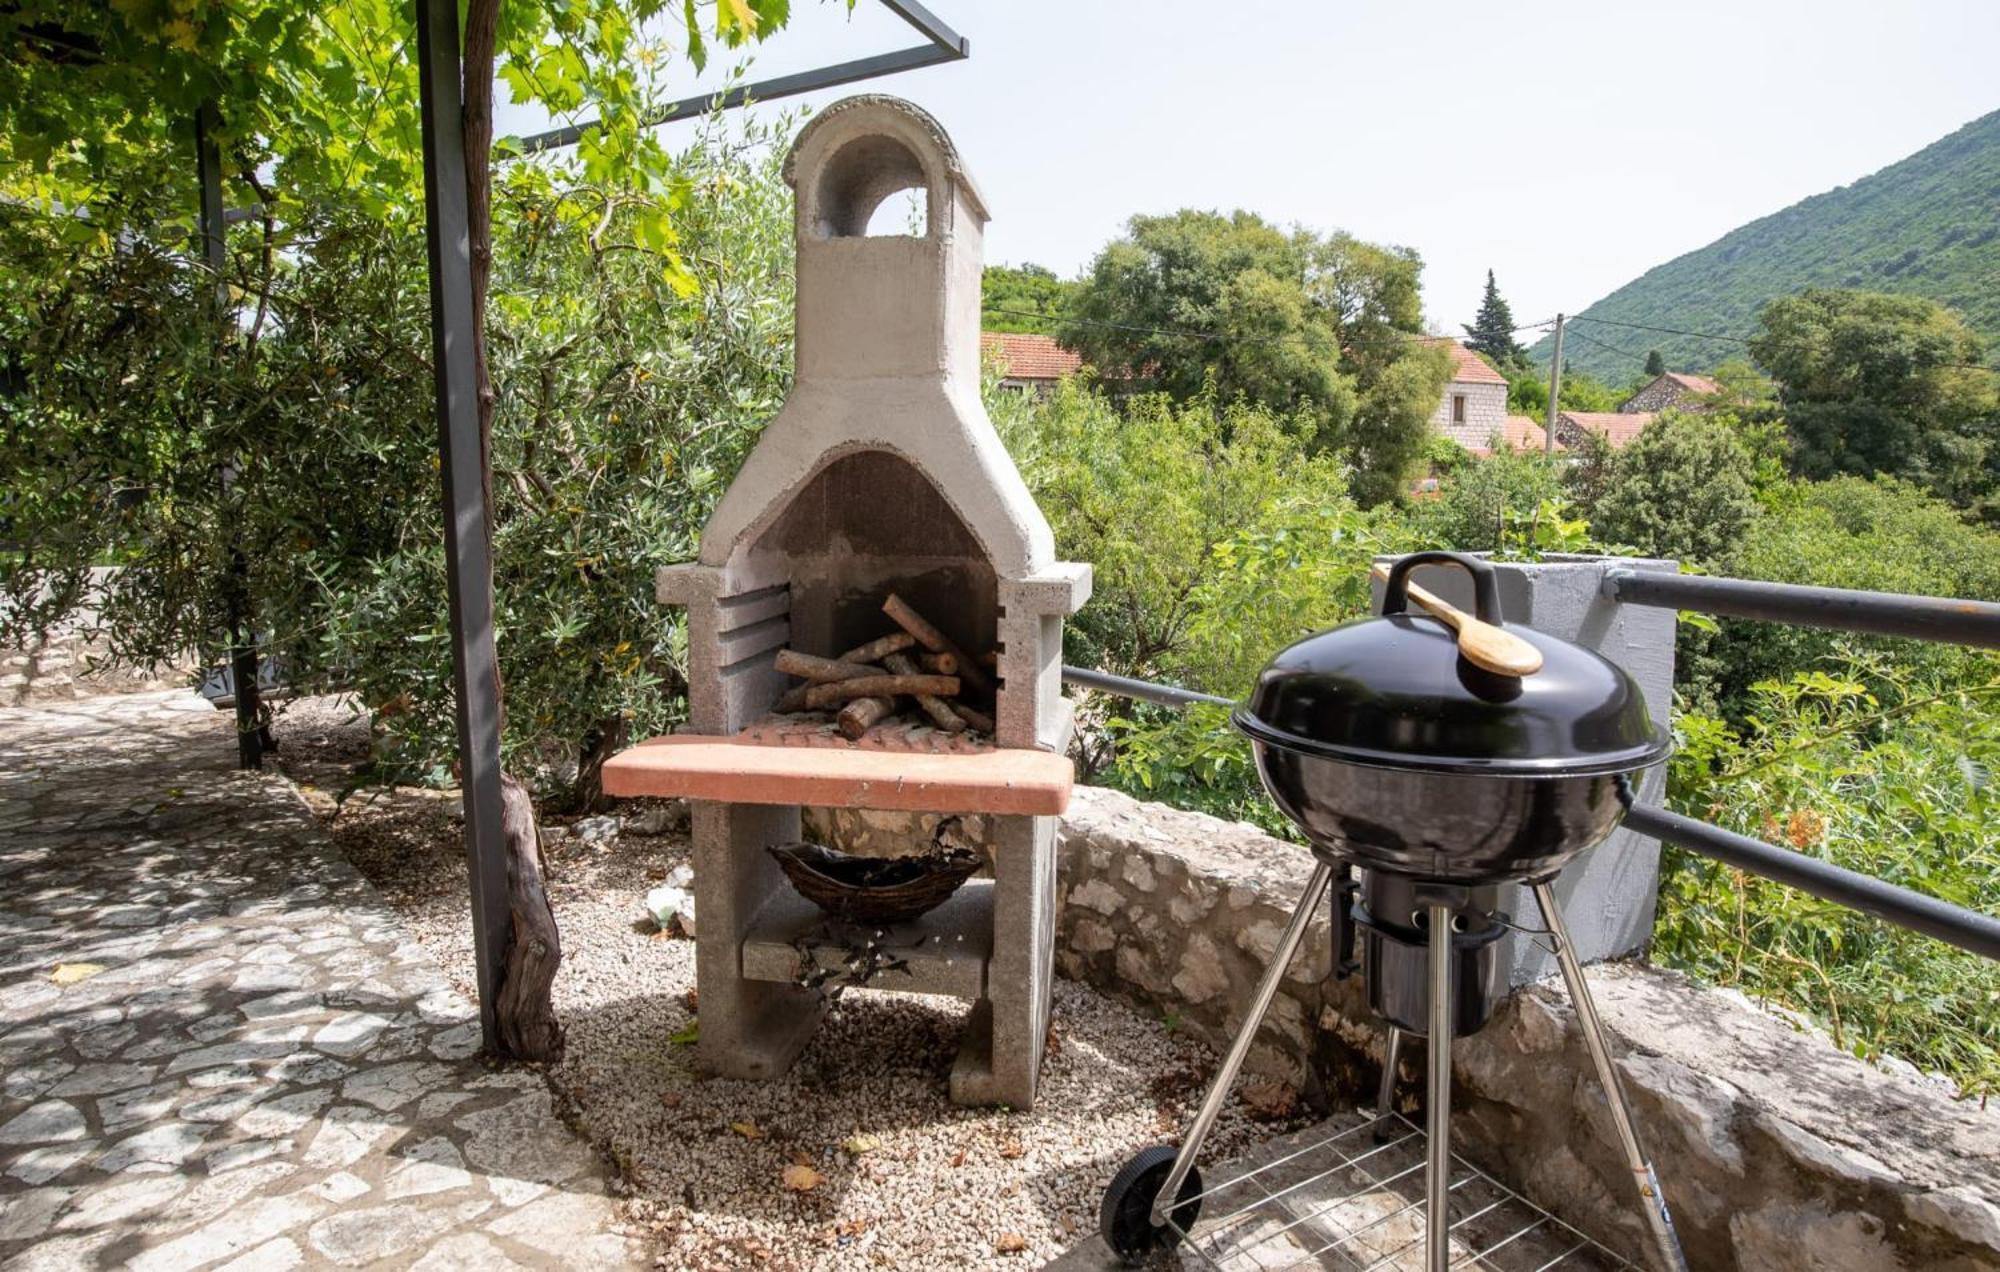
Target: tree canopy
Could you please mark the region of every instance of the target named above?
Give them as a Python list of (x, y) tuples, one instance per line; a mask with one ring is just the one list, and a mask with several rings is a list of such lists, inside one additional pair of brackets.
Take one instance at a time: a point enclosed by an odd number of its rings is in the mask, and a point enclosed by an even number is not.
[(1467, 335), (1465, 346), (1483, 355), (1503, 370), (1524, 363), (1526, 359), (1526, 350), (1515, 338), (1516, 325), (1510, 306), (1499, 291), (1493, 271), (1489, 269), (1482, 300), (1473, 324), (1463, 327)]
[(1354, 492), (1367, 505), (1399, 498), (1426, 450), (1429, 420), (1450, 371), (1445, 351), (1416, 339), (1421, 330), (1420, 259), (1408, 249), (1371, 245), (1346, 234), (1279, 229), (1252, 213), (1184, 210), (1169, 215), (1132, 217), (1125, 235), (1102, 250), (1075, 291), (1059, 337), (1092, 364), (1187, 401), (1211, 391), (1223, 402), (1239, 399), (1306, 420), (1313, 450), (1340, 455), (1355, 469)]
[(2000, 459), (1994, 443), (2000, 414), (2000, 376), (1982, 367), (1983, 342), (1958, 316), (1937, 303), (1919, 297), (1816, 288), (1770, 302), (1759, 315), (1760, 332), (1751, 342), (1751, 353), (1775, 383), (1792, 441), (1794, 467), (1806, 478), (1884, 474), (1912, 480), (1965, 507), (1991, 496)]
[(1075, 284), (1057, 278), (1053, 270), (1028, 262), (1020, 266), (989, 265), (984, 268), (982, 287), (982, 329), (989, 331), (1053, 334), (1059, 326)]

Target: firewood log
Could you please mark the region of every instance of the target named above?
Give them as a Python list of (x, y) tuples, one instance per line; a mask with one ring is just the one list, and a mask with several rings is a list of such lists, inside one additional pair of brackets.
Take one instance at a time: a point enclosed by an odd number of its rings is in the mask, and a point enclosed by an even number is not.
[[(966, 722), (942, 698), (929, 694), (914, 694), (917, 704), (939, 729), (949, 733), (962, 732), (966, 727)], [(889, 670), (900, 675), (916, 675), (920, 673), (917, 663), (906, 654), (896, 653), (884, 656), (883, 663)]]
[(805, 679), (809, 683), (789, 689), (774, 705), (773, 712), (783, 714), (804, 710), (806, 706), (806, 690), (812, 684), (867, 675), (884, 675), (882, 667), (844, 660), (827, 659), (784, 648), (775, 656), (774, 667), (780, 672)]
[(960, 692), (960, 680), (955, 677), (923, 675), (882, 675), (814, 685), (807, 690), (807, 704), (814, 708), (822, 708), (863, 697), (887, 697), (929, 694), (941, 697), (952, 697)]
[(774, 666), (780, 672), (817, 683), (858, 678), (862, 676), (877, 676), (885, 674), (882, 666), (841, 659), (827, 659), (789, 649), (781, 649), (776, 655)]
[(953, 655), (959, 662), (959, 674), (971, 688), (983, 695), (990, 695), (993, 690), (991, 681), (980, 668), (957, 647), (952, 641), (897, 595), (891, 594), (883, 604), (883, 611), (929, 651)]
[(959, 661), (956, 656), (946, 653), (925, 652), (919, 660), (923, 669), (934, 674), (949, 675), (957, 675), (959, 670)]
[(836, 717), (836, 726), (841, 735), (851, 740), (858, 740), (876, 723), (891, 714), (895, 706), (891, 699), (878, 697), (862, 697), (846, 703)]
[(838, 661), (854, 663), (871, 663), (881, 661), (887, 654), (906, 651), (916, 644), (916, 638), (908, 632), (898, 631), (858, 646), (839, 656)]
[(990, 736), (995, 732), (995, 720), (985, 713), (961, 703), (953, 703), (953, 709), (967, 724), (972, 729)]

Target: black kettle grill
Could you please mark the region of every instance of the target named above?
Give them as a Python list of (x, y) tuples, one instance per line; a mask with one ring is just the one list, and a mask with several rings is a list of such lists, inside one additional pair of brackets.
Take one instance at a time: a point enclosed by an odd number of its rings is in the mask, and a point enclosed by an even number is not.
[[(1319, 862), (1182, 1146), (1145, 1149), (1115, 1177), (1104, 1200), (1100, 1227), (1114, 1251), (1131, 1260), (1190, 1233), (1205, 1193), (1193, 1165), (1308, 926), (1336, 874), (1362, 873), (1337, 896), (1337, 931), (1362, 933), (1368, 1003), (1389, 1025), (1378, 1113), (1388, 1117), (1400, 1042), (1405, 1032), (1428, 1037), (1426, 1260), (1434, 1272), (1450, 1265), (1448, 1201), (1451, 1038), (1482, 1027), (1502, 992), (1497, 943), (1512, 921), (1496, 911), (1499, 884), (1529, 886), (1545, 920), (1664, 1267), (1686, 1267), (1656, 1177), (1643, 1154), (1551, 884), (1565, 864), (1609, 835), (1620, 820), (1630, 774), (1664, 760), (1671, 747), (1629, 674), (1593, 651), (1503, 620), (1494, 569), (1478, 557), (1426, 551), (1400, 559), (1387, 574), (1381, 614), (1308, 637), (1275, 656), (1231, 718), (1252, 743), (1260, 775), (1272, 800), (1303, 832)], [(1476, 622), (1409, 583), (1410, 572), (1422, 565), (1453, 565), (1473, 576)], [(1514, 648), (1527, 674), (1506, 674), (1475, 663), (1472, 631)], [(1413, 597), (1431, 614), (1408, 612)]]

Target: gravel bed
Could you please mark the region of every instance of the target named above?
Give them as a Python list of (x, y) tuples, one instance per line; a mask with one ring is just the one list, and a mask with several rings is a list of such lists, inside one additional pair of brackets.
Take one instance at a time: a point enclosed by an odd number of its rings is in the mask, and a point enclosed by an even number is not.
[[(1138, 1147), (1179, 1137), (1216, 1059), (1205, 1046), (1082, 986), (1057, 980), (1052, 1045), (1035, 1111), (958, 1109), (947, 1101), (947, 1079), (967, 1007), (952, 1000), (881, 991), (849, 991), (832, 1010), (793, 1069), (778, 1081), (755, 1083), (701, 1077), (686, 1039), (695, 1027), (694, 941), (661, 935), (642, 911), (641, 897), (690, 855), (685, 834), (620, 835), (599, 847), (564, 838), (551, 847), (549, 888), (565, 950), (554, 999), (567, 1033), (566, 1055), (545, 1073), (578, 1126), (620, 1169), (629, 1221), (653, 1236), (663, 1268), (845, 1269), (859, 1267), (1035, 1268), (1094, 1231), (1102, 1189), (1115, 1169)], [(281, 762), (329, 825), (337, 844), (402, 914), (414, 937), (437, 954), (462, 993), (471, 994), (471, 943), (455, 795), (401, 788), (362, 788), (335, 802), (348, 774), (366, 755), (366, 725), (332, 699), (292, 702), (280, 723)], [(1232, 1100), (1203, 1155), (1218, 1162), (1293, 1124), (1255, 1121)], [(806, 1192), (785, 1187), (786, 1167), (809, 1166), (818, 1179)]]

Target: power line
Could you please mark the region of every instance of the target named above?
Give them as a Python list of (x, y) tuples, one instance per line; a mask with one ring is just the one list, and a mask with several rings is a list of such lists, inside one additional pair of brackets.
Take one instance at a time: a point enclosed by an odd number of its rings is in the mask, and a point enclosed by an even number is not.
[(1602, 349), (1644, 363), (1646, 356), (1605, 342), (1580, 331), (1572, 331), (1575, 337)]
[[(1215, 331), (1184, 328), (1169, 328), (1074, 318), (1046, 313), (998, 308), (984, 308), (985, 314), (1032, 319), (1048, 325), (1063, 325), (1194, 340), (1246, 343), (1271, 343), (1308, 339), (1302, 332), (1284, 332), (1260, 336), (1250, 335), (1241, 336)], [(1412, 333), (1399, 333), (1386, 340), (1357, 339), (1337, 342), (1341, 348), (1380, 347), (1412, 343), (1425, 344), (1453, 338), (1435, 337)], [(1546, 321), (1514, 327), (1505, 334), (1542, 329), (1550, 324)]]

